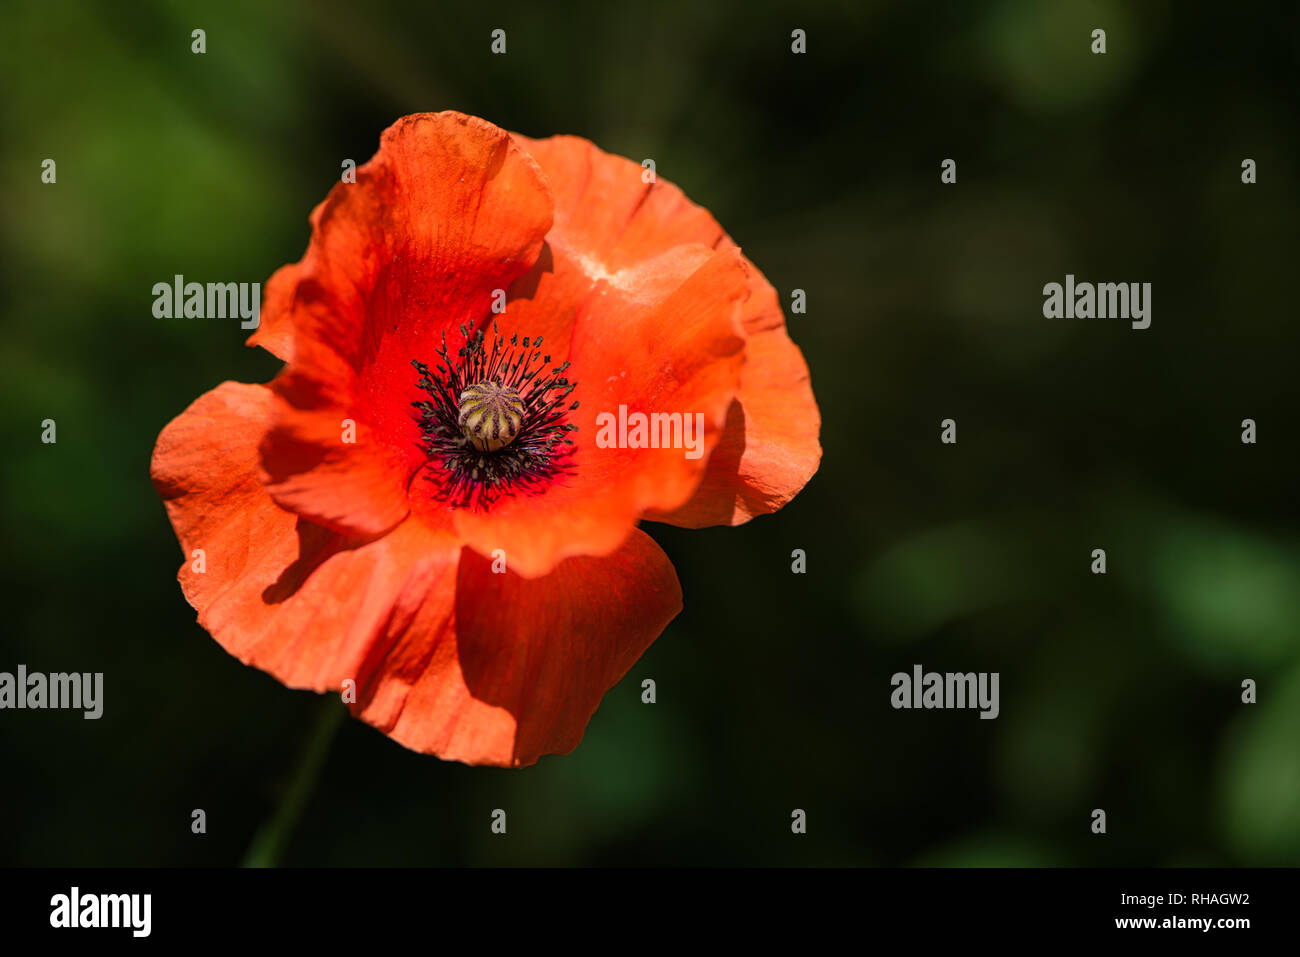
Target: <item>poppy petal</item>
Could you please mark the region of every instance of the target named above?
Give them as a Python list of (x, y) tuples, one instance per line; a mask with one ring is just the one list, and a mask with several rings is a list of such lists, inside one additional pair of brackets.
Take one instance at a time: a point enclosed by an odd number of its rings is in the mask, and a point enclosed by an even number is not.
[(679, 508), (665, 512), (648, 511), (646, 518), (688, 528), (740, 524), (758, 515), (774, 512), (784, 506), (806, 485), (819, 466), (822, 452), (819, 439), (821, 421), (805, 358), (786, 333), (784, 317), (773, 286), (756, 273), (742, 319), (747, 334), (746, 357), (735, 402), (729, 410), (721, 438), (711, 454), (704, 477), (691, 499)]
[(542, 580), (527, 581), (511, 573), (496, 574), (491, 563), (417, 521), (407, 521), (377, 539), (348, 538), (280, 509), (257, 481), (257, 438), (273, 402), (265, 386), (226, 383), (201, 397), (162, 431), (155, 450), (151, 471), (187, 558), (178, 577), (202, 624), (228, 652), (292, 687), (339, 693), (348, 679), (356, 682), (355, 714), (410, 748), (469, 763), (517, 766), (575, 747), (599, 700), (681, 609), (681, 591), (669, 560), (649, 537), (637, 531), (617, 553), (601, 560), (573, 559)]
[[(820, 465), (820, 416), (801, 351), (790, 339), (776, 291), (749, 260), (750, 294), (741, 319), (749, 343), (734, 406), (728, 412), (723, 432), (694, 497), (680, 508), (649, 512), (646, 517), (687, 527), (742, 523), (755, 515), (777, 510), (803, 488)], [(709, 212), (690, 201), (678, 187), (658, 176), (648, 184), (649, 172), (630, 160), (606, 153), (587, 140), (566, 135), (535, 140), (515, 134), (548, 176), (555, 202), (555, 220), (547, 242), (557, 251), (553, 273), (541, 279), (554, 285), (549, 294), (520, 304), (520, 328), (538, 326), (536, 299), (579, 303), (593, 285), (592, 275), (616, 274), (635, 264), (649, 261), (682, 244), (703, 244), (720, 250), (737, 247)], [(571, 331), (574, 309), (568, 309), (557, 326)], [(538, 287), (538, 279), (529, 276), (529, 293)]]
[[(483, 556), (503, 548), (512, 569), (527, 577), (546, 575), (562, 559), (578, 555), (605, 555), (617, 549), (628, 537), (642, 513), (651, 508), (672, 509), (684, 504), (698, 486), (734, 395), (744, 358), (739, 316), (747, 292), (748, 272), (738, 250), (714, 252), (703, 246), (681, 246), (643, 264), (600, 279), (579, 315), (569, 352), (576, 388), (571, 397), (580, 404), (567, 420), (576, 427), (571, 472), (557, 476), (542, 494), (502, 498), (486, 511), (459, 510), (453, 514), (454, 529)], [(677, 414), (682, 429), (701, 424), (703, 435), (692, 434), (696, 448), (623, 447), (609, 441), (608, 421), (625, 414)]]
[(523, 767), (550, 753), (562, 754), (574, 750), (605, 692), (616, 684), (683, 607), (680, 586), (670, 560), (650, 537), (637, 529), (615, 553), (601, 558), (573, 558), (562, 563), (543, 579), (526, 579), (511, 572), (493, 573), (493, 561), (466, 549), (461, 554), (455, 600), (455, 635), (448, 634), (410, 683), (384, 675), (361, 716), (409, 748), (468, 763)]
[(554, 222), (547, 236), (547, 246), (533, 269), (512, 287), (503, 326), (524, 335), (544, 334), (554, 355), (566, 355), (575, 318), (604, 279), (645, 264), (681, 245), (700, 245), (712, 249), (727, 237), (710, 213), (690, 202), (677, 187), (663, 180), (647, 183), (648, 172), (628, 159), (606, 153), (587, 140), (567, 135), (535, 140), (515, 133), (514, 139), (538, 162), (548, 179), (554, 203)]
[(462, 342), (459, 326), (473, 327), (489, 312), (497, 290), (505, 290), (536, 261), (551, 220), (551, 197), (537, 164), (502, 130), (478, 118), (446, 112), (405, 117), (384, 132), (377, 156), (357, 170), (356, 183), (338, 183), (312, 216), (312, 237), (304, 260), (272, 276), (261, 326), (250, 341), (290, 360), (287, 369), (271, 386), (276, 398), (262, 450), (263, 477), (277, 503), (313, 521), (347, 534), (373, 535), (391, 527), (407, 513), (407, 484), (424, 460), (417, 417), (410, 404), (421, 397), (411, 360), (434, 363), (443, 334), (454, 351)]
[(262, 300), (257, 329), (245, 343), (250, 346), (260, 346), (281, 360), (288, 361), (292, 356), (294, 299), (299, 278), (303, 271), (303, 263), (281, 266), (266, 282), (262, 292)]
[(343, 678), (361, 678), (403, 595), (422, 593), (440, 570), (452, 581), (458, 544), (418, 523), (403, 523), (400, 532), (371, 541), (343, 536), (278, 507), (257, 479), (257, 440), (274, 400), (266, 386), (225, 383), (197, 400), (161, 433), (153, 456), (153, 478), (187, 558), (179, 577), (187, 598), (199, 613), (199, 621), (231, 654), (294, 687), (339, 691)]

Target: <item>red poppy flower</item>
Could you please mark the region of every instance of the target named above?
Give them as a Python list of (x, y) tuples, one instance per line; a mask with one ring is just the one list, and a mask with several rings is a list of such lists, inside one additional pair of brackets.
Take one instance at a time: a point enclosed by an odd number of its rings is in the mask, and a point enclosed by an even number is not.
[[(464, 114), (406, 116), (385, 132), (377, 155), (313, 211), (311, 240), (302, 262), (281, 268), (267, 284), (260, 326), (250, 340), (286, 362), (269, 386), (227, 382), (202, 396), (161, 432), (151, 470), (187, 559), (178, 578), (201, 623), (230, 653), (292, 687), (336, 692), (355, 681), (353, 713), (409, 748), (468, 763), (519, 766), (574, 749), (597, 704), (681, 609), (680, 586), (668, 557), (636, 524), (643, 518), (688, 527), (739, 523), (782, 506), (806, 483), (820, 462), (819, 417), (803, 356), (789, 339), (775, 292), (708, 213), (663, 180), (646, 184), (641, 166), (571, 136), (531, 141)], [(673, 413), (703, 425), (696, 449), (643, 447), (646, 435), (610, 442), (620, 406), (627, 419), (658, 414), (663, 436), (677, 438)]]

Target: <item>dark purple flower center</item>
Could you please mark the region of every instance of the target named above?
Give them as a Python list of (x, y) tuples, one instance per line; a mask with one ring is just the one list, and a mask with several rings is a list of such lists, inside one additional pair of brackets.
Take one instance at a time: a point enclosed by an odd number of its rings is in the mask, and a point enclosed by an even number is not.
[(438, 364), (432, 369), (421, 361), (411, 360), (420, 377), (417, 386), (431, 397), (411, 404), (420, 411), (421, 445), (428, 458), (425, 477), (437, 485), (442, 496), (454, 506), (488, 508), (500, 495), (539, 491), (550, 480), (568, 468), (573, 442), (565, 434), (578, 428), (564, 421), (568, 412), (578, 408), (577, 401), (564, 404), (576, 385), (563, 375), (570, 363), (550, 368), (551, 356), (541, 353), (542, 338), (511, 336), (508, 345), (494, 325), (491, 349), (485, 347), (485, 332), (460, 329), (467, 341), (454, 357), (449, 354), (444, 333)]

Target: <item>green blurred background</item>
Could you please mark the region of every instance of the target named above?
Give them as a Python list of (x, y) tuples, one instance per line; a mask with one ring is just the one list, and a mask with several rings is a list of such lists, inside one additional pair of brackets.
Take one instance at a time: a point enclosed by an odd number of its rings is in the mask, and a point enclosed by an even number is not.
[[(650, 526), (680, 571), (686, 609), (599, 708), (578, 751), (521, 771), (468, 768), (411, 753), (360, 723), (342, 726), (280, 857), (284, 864), (1295, 864), (1300, 862), (1300, 520), (1295, 503), (1297, 186), (1300, 27), (1293, 4), (1062, 2), (579, 3), (562, 12), (538, 3), (28, 3), (3, 5), (3, 278), (3, 635), (0, 670), (104, 671), (106, 715), (95, 723), (74, 712), (0, 712), (0, 862), (23, 864), (234, 864), (283, 803), (322, 703), (232, 659), (197, 626), (174, 578), (182, 556), (147, 476), (155, 435), (195, 397), (223, 380), (268, 381), (278, 368), (231, 320), (155, 320), (151, 286), (171, 278), (259, 282), (306, 249), (308, 213), (338, 178), (341, 160), (370, 158), (382, 129), (404, 113), (455, 108), (534, 136), (572, 132), (639, 161), (643, 157), (713, 212), (782, 293), (806, 289), (809, 310), (789, 322), (809, 361), (824, 419), (822, 471), (789, 507), (741, 528), (693, 532)], [(891, 710), (889, 676), (918, 662), (928, 669), (1001, 672), (1001, 715)], [(1042, 285), (1070, 272), (1084, 280), (1153, 282), (1153, 325), (1042, 319)], [(509, 836), (490, 834), (491, 809), (508, 809)], [(938, 442), (943, 417), (958, 419), (958, 446)], [(489, 55), (490, 31), (507, 29), (508, 55)], [(1109, 574), (1088, 573), (1094, 547), (1108, 549)], [(943, 158), (958, 160), (958, 185), (939, 184)], [(1108, 54), (1088, 52), (1093, 27), (1108, 30)], [(808, 835), (790, 834), (791, 809), (808, 811)], [(1259, 422), (1259, 444), (1240, 443), (1242, 418)], [(190, 809), (206, 809), (208, 834), (190, 833)], [(1095, 807), (1108, 811), (1108, 835), (1088, 831)], [(791, 29), (807, 30), (808, 54), (790, 53)], [(57, 445), (39, 442), (42, 419), (57, 419)], [(1258, 161), (1258, 185), (1240, 183), (1244, 157)], [(807, 550), (808, 574), (791, 574), (791, 549)], [(644, 677), (658, 682), (658, 704), (639, 703)], [(1245, 677), (1259, 682), (1259, 704), (1240, 703)], [(43, 158), (57, 159), (57, 185), (40, 183)], [(191, 29), (207, 30), (207, 54), (191, 54)]]

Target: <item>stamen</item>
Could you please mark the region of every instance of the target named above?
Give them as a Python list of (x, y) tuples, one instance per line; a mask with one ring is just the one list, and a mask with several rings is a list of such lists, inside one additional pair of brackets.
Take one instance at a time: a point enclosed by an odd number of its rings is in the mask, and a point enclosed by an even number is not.
[(570, 363), (547, 369), (552, 357), (541, 352), (542, 338), (511, 336), (508, 347), (494, 324), (491, 350), (485, 349), (485, 332), (460, 329), (467, 342), (452, 358), (444, 336), (437, 354), (442, 361), (433, 369), (416, 359), (411, 362), (420, 376), (417, 386), (432, 397), (412, 404), (421, 411), (422, 447), (429, 459), (426, 478), (438, 485), (443, 496), (456, 507), (489, 507), (500, 495), (535, 490), (568, 469), (567, 457), (574, 443), (565, 434), (578, 428), (562, 420), (578, 406), (564, 402), (576, 386), (563, 375)]

